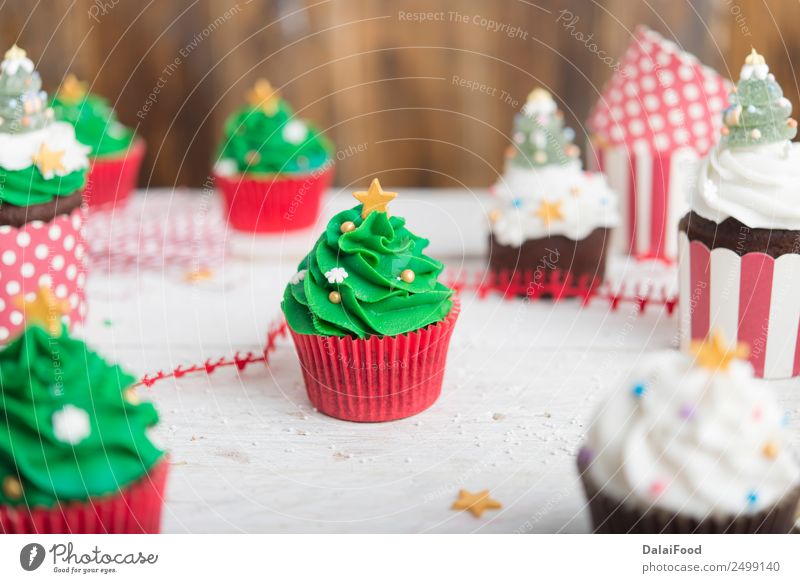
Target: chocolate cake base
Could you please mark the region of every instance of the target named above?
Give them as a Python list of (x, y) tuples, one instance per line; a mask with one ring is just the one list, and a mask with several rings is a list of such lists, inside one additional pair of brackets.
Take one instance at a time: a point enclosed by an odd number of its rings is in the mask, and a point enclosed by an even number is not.
[(773, 229), (752, 228), (732, 217), (726, 219), (720, 223), (706, 219), (692, 211), (685, 215), (679, 223), (679, 230), (687, 234), (690, 241), (699, 241), (705, 244), (709, 249), (720, 248), (726, 248), (741, 256), (753, 252), (763, 253), (775, 257), (790, 253), (800, 254), (800, 231)]
[(773, 534), (785, 534), (791, 532), (795, 521), (795, 514), (800, 498), (800, 486), (795, 487), (770, 507), (757, 513), (720, 516), (708, 516), (702, 519), (684, 515), (654, 506), (644, 509), (635, 508), (628, 502), (622, 502), (607, 495), (594, 482), (589, 475), (587, 463), (579, 459), (578, 468), (592, 519), (593, 533), (612, 534), (750, 534), (766, 533)]
[(548, 295), (539, 293), (542, 287), (553, 278), (557, 277), (562, 281), (569, 276), (575, 285), (596, 286), (604, 280), (607, 250), (610, 240), (610, 228), (598, 228), (582, 240), (576, 241), (560, 235), (539, 239), (527, 240), (520, 247), (504, 245), (498, 242), (492, 233), (489, 237), (489, 270), (497, 281), (513, 281), (515, 285), (517, 295)]
[(23, 207), (16, 206), (0, 201), (0, 225), (6, 225), (18, 228), (30, 222), (37, 220), (44, 222), (48, 222), (59, 215), (68, 214), (83, 203), (81, 191), (67, 196), (56, 196), (50, 202)]

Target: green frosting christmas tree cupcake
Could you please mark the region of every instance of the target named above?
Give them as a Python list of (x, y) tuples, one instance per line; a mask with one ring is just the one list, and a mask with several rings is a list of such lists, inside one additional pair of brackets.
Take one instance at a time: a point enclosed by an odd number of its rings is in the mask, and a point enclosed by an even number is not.
[(243, 231), (266, 232), (303, 228), (313, 224), (318, 217), (320, 197), (331, 180), (333, 161), (333, 147), (330, 141), (308, 122), (297, 118), (293, 110), (268, 81), (261, 78), (247, 94), (247, 104), (235, 112), (225, 122), (223, 139), (219, 147), (215, 170), (216, 181), (222, 191), (229, 210), (229, 220), (233, 227)]
[(440, 394), (449, 339), (459, 311), (453, 290), (438, 281), (444, 265), (424, 254), (428, 241), (415, 235), (405, 227), (405, 219), (388, 215), (388, 204), (397, 194), (383, 191), (376, 178), (367, 191), (353, 193), (362, 204), (334, 216), (310, 253), (303, 260), (285, 290), (282, 306), (299, 355), (310, 399), (319, 410), (334, 417), (356, 421), (383, 421), (410, 416), (430, 406)]
[(0, 414), (9, 429), (0, 432), (0, 532), (23, 532), (156, 532), (158, 528), (166, 469), (165, 454), (150, 441), (145, 432), (157, 423), (158, 416), (152, 404), (140, 402), (131, 389), (135, 379), (117, 365), (108, 364), (81, 341), (70, 337), (59, 316), (68, 309), (65, 301), (56, 299), (47, 287), (42, 287), (33, 301), (18, 299), (17, 306), (25, 315), (26, 329), (0, 352)]
[(126, 201), (135, 187), (145, 151), (144, 140), (136, 136), (134, 130), (119, 122), (115, 111), (104, 97), (88, 92), (86, 83), (80, 81), (72, 74), (68, 74), (52, 101), (51, 106), (57, 119), (74, 125), (78, 141), (90, 147), (91, 168), (87, 179), (86, 198), (90, 206), (94, 207)]

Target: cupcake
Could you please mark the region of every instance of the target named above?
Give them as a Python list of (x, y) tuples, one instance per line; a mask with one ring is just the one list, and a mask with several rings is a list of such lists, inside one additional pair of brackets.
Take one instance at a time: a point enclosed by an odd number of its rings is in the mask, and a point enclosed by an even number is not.
[(331, 180), (333, 169), (333, 146), (313, 125), (297, 118), (291, 108), (272, 87), (268, 81), (261, 79), (247, 95), (247, 105), (234, 113), (225, 123), (224, 134), (214, 171), (215, 179), (224, 199), (229, 223), (237, 230), (251, 232), (277, 232), (300, 229), (313, 225), (318, 218), (321, 199)]
[(775, 402), (770, 387), (754, 379), (752, 366), (739, 358), (747, 354), (745, 345), (729, 346), (717, 332), (704, 341), (693, 344), (694, 358), (675, 350), (649, 355), (621, 390), (598, 410), (577, 460), (595, 531), (605, 533), (786, 533), (791, 530), (800, 495), (800, 463), (788, 446), (787, 417)]
[(118, 366), (107, 363), (81, 341), (71, 337), (58, 316), (70, 308), (66, 301), (57, 299), (47, 287), (42, 287), (31, 301), (20, 295), (14, 302), (24, 314), (26, 327), (15, 339), (0, 351), (0, 415), (5, 423), (0, 435), (0, 532), (13, 534), (158, 533), (168, 465), (164, 453), (151, 443), (145, 432), (159, 420), (152, 404), (140, 402), (131, 388), (135, 379)]
[(563, 115), (549, 93), (541, 88), (530, 93), (522, 112), (515, 117), (513, 135), (514, 146), (509, 147), (505, 171), (502, 177), (492, 188), (495, 203), (490, 215), (489, 267), (495, 283), (512, 287), (518, 295), (556, 295), (562, 285), (576, 286), (580, 289), (589, 290), (603, 281), (610, 231), (618, 222), (616, 197), (601, 174), (582, 171), (578, 148), (574, 144), (574, 130), (563, 127)]
[(728, 336), (751, 346), (750, 360), (758, 377), (783, 378), (800, 375), (800, 345), (797, 338), (800, 325), (800, 283), (797, 279), (797, 266), (800, 262), (800, 145), (789, 141), (797, 134), (797, 122), (790, 117), (792, 106), (761, 56), (754, 51), (746, 58), (736, 90), (730, 95), (731, 105), (723, 114), (722, 140), (703, 162), (691, 193), (691, 211), (680, 221), (680, 325), (683, 350), (687, 350), (692, 340), (702, 339), (712, 328), (719, 328)]
[(597, 168), (604, 172), (611, 187), (619, 194), (621, 222), (612, 239), (612, 251), (628, 253), (640, 259), (656, 259), (673, 263), (677, 258), (677, 224), (686, 211), (686, 188), (693, 181), (699, 161), (713, 146), (719, 133), (720, 115), (726, 106), (730, 83), (716, 72), (700, 63), (695, 57), (646, 27), (640, 26), (590, 115), (587, 124), (591, 132), (592, 150), (588, 158), (590, 168)]
[(41, 80), (26, 52), (14, 45), (0, 64), (0, 261), (2, 265), (2, 278), (0, 282), (0, 344), (21, 330), (23, 314), (13, 306), (13, 298), (20, 294), (34, 293), (41, 286), (50, 287), (58, 298), (67, 300), (70, 308), (65, 317), (71, 325), (83, 321), (85, 314), (84, 285), (85, 281), (82, 196), (88, 164), (88, 149), (76, 140), (74, 129), (69, 123), (53, 121), (52, 110), (46, 107), (47, 97), (41, 89)]
[(70, 73), (63, 82), (51, 104), (57, 120), (67, 122), (74, 126), (78, 141), (90, 147), (90, 158), (91, 164), (84, 195), (89, 207), (95, 207), (125, 202), (135, 187), (145, 151), (144, 139), (135, 136), (134, 131), (119, 122), (115, 112), (105, 98), (88, 92), (85, 84)]
[(355, 192), (354, 196), (362, 203), (333, 217), (311, 251), (299, 265), (285, 290), (282, 306), (300, 361), (309, 399), (319, 411), (333, 417), (350, 421), (373, 422), (395, 420), (416, 414), (432, 405), (440, 395), (449, 341), (460, 309), (453, 291), (438, 281), (444, 265), (422, 253), (429, 243), (405, 228), (405, 219), (388, 215), (388, 204), (397, 194), (383, 191), (376, 178), (367, 192)]

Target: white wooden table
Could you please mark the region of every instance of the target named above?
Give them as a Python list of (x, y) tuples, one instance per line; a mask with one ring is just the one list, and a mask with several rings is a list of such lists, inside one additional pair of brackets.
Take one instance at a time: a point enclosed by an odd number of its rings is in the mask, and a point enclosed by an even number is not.
[[(582, 309), (575, 300), (560, 303), (509, 301), (494, 297), (482, 300), (467, 292), (462, 299), (462, 313), (453, 338), (442, 397), (431, 409), (411, 419), (381, 424), (355, 424), (331, 419), (313, 411), (307, 401), (291, 339), (281, 339), (268, 368), (255, 363), (239, 374), (231, 367), (213, 373), (165, 380), (139, 393), (155, 401), (163, 418), (153, 437), (170, 451), (173, 461), (163, 525), (165, 532), (585, 532), (590, 527), (573, 459), (592, 409), (619, 382), (646, 352), (675, 345), (676, 319), (655, 306), (639, 316), (631, 304), (611, 312), (603, 301)], [(90, 316), (84, 331), (89, 343), (109, 358), (116, 359), (139, 375), (262, 347), (268, 324), (277, 317), (284, 284), (334, 211), (354, 204), (346, 193), (331, 192), (319, 227), (291, 237), (232, 236), (226, 262), (212, 266), (214, 278), (193, 284), (184, 281), (185, 269), (94, 271), (89, 278)], [(411, 230), (432, 239), (431, 253), (456, 271), (479, 269), (486, 239), (485, 193), (402, 191), (393, 211), (407, 217)], [(449, 509), (459, 489), (486, 490), (504, 506), (479, 518)], [(800, 448), (800, 380), (773, 383), (787, 410)], [(163, 221), (162, 213), (149, 213), (146, 206), (171, 194), (150, 191), (143, 211), (139, 199), (121, 216)], [(621, 258), (613, 263), (617, 274), (633, 268)], [(671, 279), (672, 273), (659, 269), (656, 277)], [(187, 212), (175, 203), (169, 212)], [(208, 213), (220, 212), (214, 203)]]

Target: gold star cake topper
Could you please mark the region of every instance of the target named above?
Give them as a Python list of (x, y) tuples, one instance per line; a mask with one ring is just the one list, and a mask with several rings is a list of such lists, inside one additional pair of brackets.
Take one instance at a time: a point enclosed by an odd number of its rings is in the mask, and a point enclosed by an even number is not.
[(474, 516), (479, 518), (487, 510), (494, 510), (502, 508), (502, 504), (489, 496), (489, 490), (483, 490), (474, 494), (466, 490), (460, 490), (458, 499), (452, 505), (452, 510), (465, 510), (471, 512)]
[(69, 73), (63, 82), (56, 95), (63, 101), (69, 103), (77, 103), (86, 95), (87, 91), (85, 82), (81, 82), (74, 74)]
[(748, 357), (750, 351), (748, 345), (743, 343), (728, 344), (719, 330), (715, 330), (703, 341), (693, 341), (691, 347), (692, 352), (695, 354), (698, 365), (713, 371), (727, 371), (731, 362), (736, 359), (744, 359)]
[(564, 219), (561, 208), (562, 201), (550, 202), (552, 201), (542, 200), (538, 209), (533, 213), (541, 219), (546, 227), (550, 226), (552, 222)]
[(67, 300), (56, 298), (48, 286), (41, 286), (33, 300), (27, 300), (23, 295), (17, 296), (14, 300), (15, 305), (22, 311), (25, 320), (26, 326), (37, 325), (43, 328), (53, 337), (59, 336), (61, 332), (61, 318), (71, 309)]
[(247, 92), (246, 97), (249, 104), (256, 108), (260, 108), (267, 116), (272, 116), (277, 112), (279, 103), (279, 95), (278, 91), (274, 89), (268, 80), (262, 78), (256, 81), (254, 87)]
[(56, 172), (65, 170), (63, 163), (64, 150), (50, 150), (47, 144), (43, 142), (40, 146), (39, 151), (33, 155), (32, 159), (44, 177), (47, 178)]
[(372, 212), (379, 212), (388, 213), (388, 204), (397, 196), (397, 192), (388, 192), (383, 190), (378, 179), (374, 178), (367, 191), (357, 191), (353, 193), (354, 197), (363, 204), (362, 215), (364, 219)]

